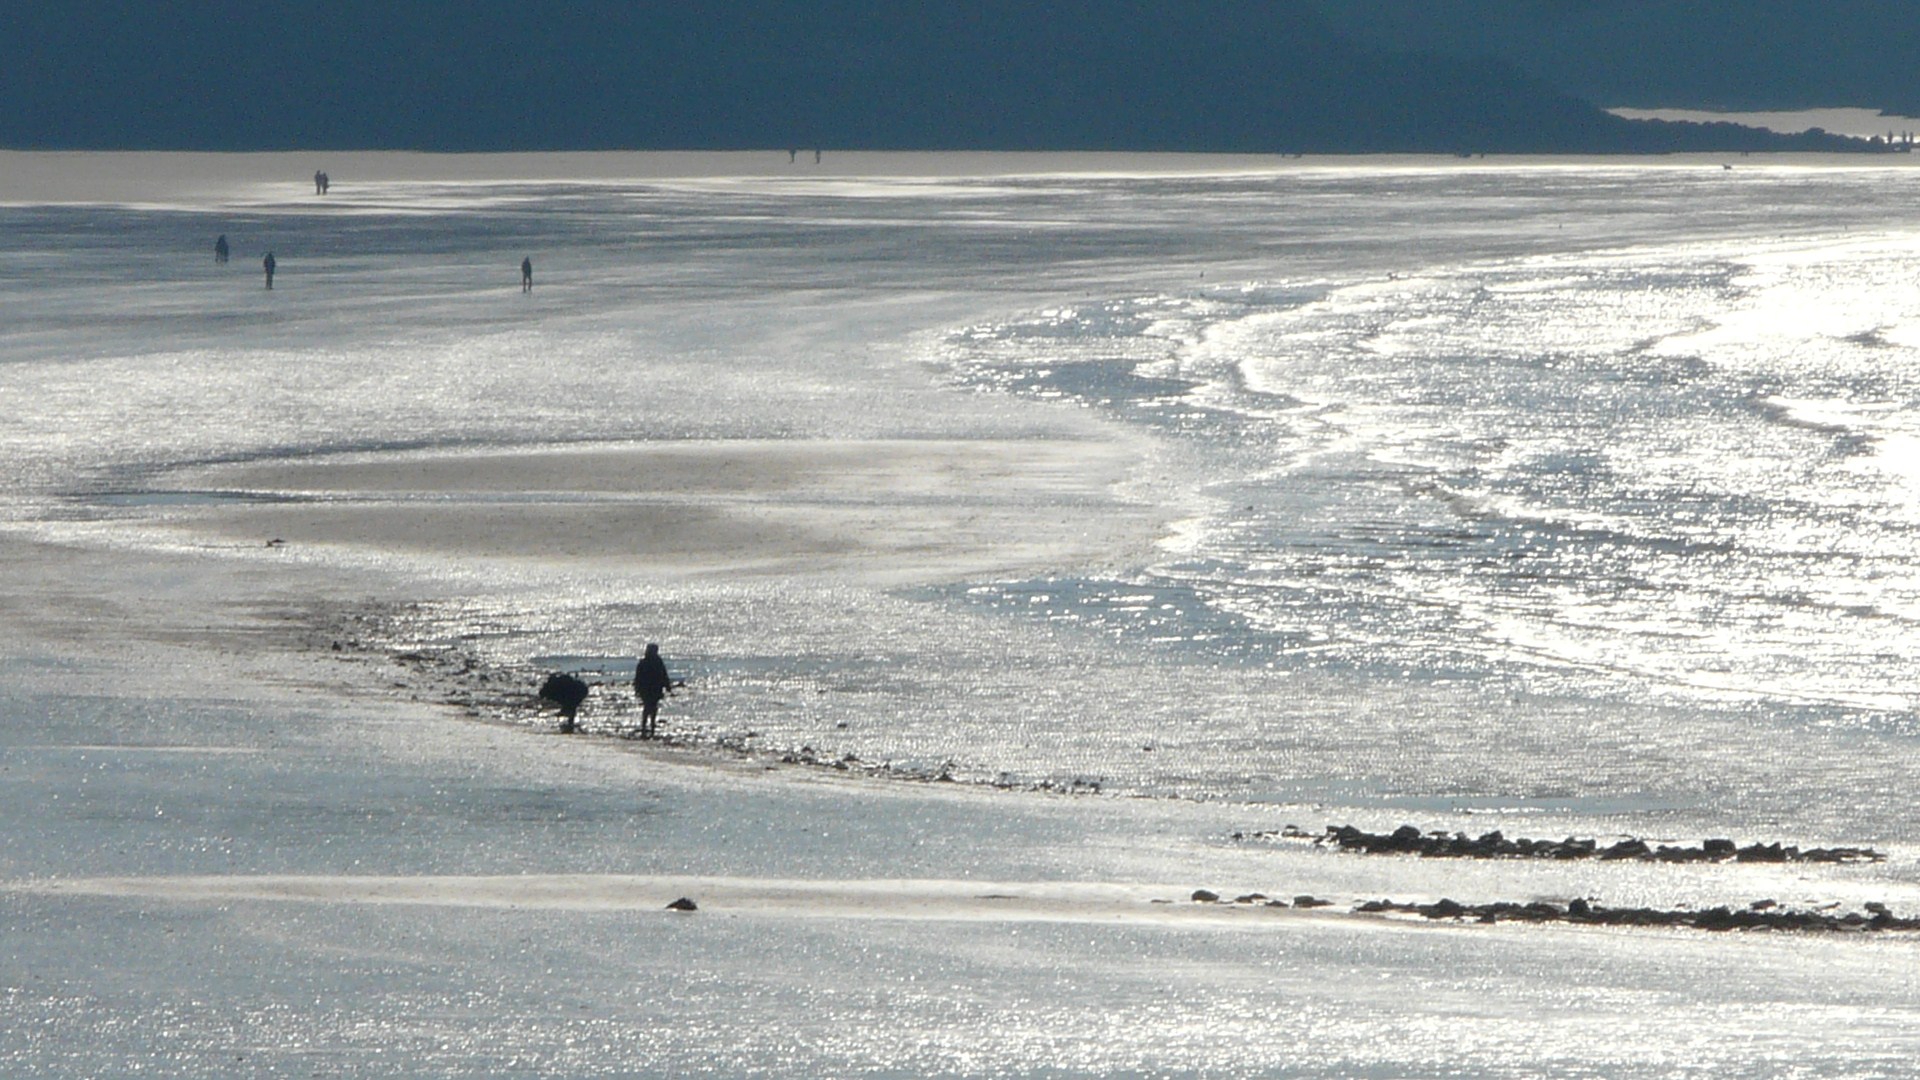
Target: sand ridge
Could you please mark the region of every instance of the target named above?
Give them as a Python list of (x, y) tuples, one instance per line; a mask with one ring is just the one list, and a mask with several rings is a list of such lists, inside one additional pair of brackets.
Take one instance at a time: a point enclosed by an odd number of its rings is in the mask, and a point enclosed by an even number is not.
[(606, 444), (460, 452), (366, 454), (197, 467), (171, 476), (168, 488), (202, 498), (168, 506), (152, 523), (185, 540), (419, 555), (448, 559), (489, 559), (646, 568), (653, 575), (837, 573), (880, 584), (957, 579), (984, 573), (1138, 561), (1161, 533), (1163, 513), (1115, 494), (1142, 458), (1140, 448), (1121, 441), (1063, 440), (739, 440)]
[(0, 882), (0, 892), (66, 897), (137, 898), (177, 903), (254, 901), (596, 911), (667, 911), (667, 905), (682, 897), (693, 898), (700, 912), (792, 918), (860, 918), (952, 921), (1154, 923), (1261, 926), (1278, 919), (1345, 914), (1337, 909), (1303, 909), (1260, 902), (1195, 902), (1189, 888), (1123, 883), (1079, 882), (984, 882), (926, 879), (796, 879), (598, 874), (532, 874), (505, 876), (425, 876), (269, 875), (102, 877)]

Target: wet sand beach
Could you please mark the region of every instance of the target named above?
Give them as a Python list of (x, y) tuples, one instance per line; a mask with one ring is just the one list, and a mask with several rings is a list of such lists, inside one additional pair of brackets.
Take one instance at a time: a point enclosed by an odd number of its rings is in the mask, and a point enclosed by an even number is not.
[(1143, 560), (1165, 526), (1162, 511), (1118, 498), (1114, 491), (1138, 465), (1138, 451), (1119, 443), (970, 441), (803, 441), (727, 440), (380, 457), (260, 463), (194, 470), (171, 476), (156, 495), (175, 490), (202, 496), (202, 507), (171, 512), (162, 527), (190, 543), (264, 541), (466, 561), (505, 559), (640, 571), (654, 577), (831, 573), (883, 585)]
[[(826, 152), (821, 169), (762, 155), (0, 155), (0, 394), (0, 452), (0, 856), (0, 1072), (21, 1076), (1151, 1076), (1902, 1075), (1920, 1049), (1914, 934), (1741, 932), (1423, 916), (1415, 904), (1920, 913), (1920, 837), (1904, 813), (1919, 752), (1902, 712), (1904, 547), (1842, 513), (1885, 496), (1892, 464), (1848, 453), (1901, 444), (1894, 400), (1911, 315), (1839, 310), (1837, 299), (1899, 280), (1906, 162), (1313, 160), (1090, 155), (855, 155)], [(1710, 839), (1872, 848), (1877, 861), (1794, 863), (1360, 855), (1309, 839), (1338, 824), (1384, 834), (1416, 830), (1698, 845)], [(1886, 398), (1820, 405), (1786, 364), (1744, 376), (1781, 339), (1774, 285), (1837, 264), (1852, 274), (1793, 348)], [(1756, 536), (1658, 533), (1633, 469), (1687, 480), (1686, 525), (1752, 507)], [(665, 703), (660, 741), (632, 738), (634, 654), (653, 640), (684, 687)], [(554, 670), (594, 684), (572, 737), (533, 691)], [(281, 259), (274, 293), (260, 289), (253, 251)], [(239, 271), (211, 262), (212, 236), (231, 235)]]

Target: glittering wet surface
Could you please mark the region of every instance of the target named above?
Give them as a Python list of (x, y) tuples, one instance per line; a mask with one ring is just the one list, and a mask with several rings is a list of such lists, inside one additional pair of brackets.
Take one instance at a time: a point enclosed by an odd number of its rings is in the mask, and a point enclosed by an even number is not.
[[(103, 701), (6, 697), (9, 820), (45, 820), (0, 846), (7, 877), (133, 874), (700, 873), (1151, 882), (1472, 901), (1596, 895), (1614, 903), (1914, 903), (1915, 485), (1920, 431), (1908, 170), (1904, 169), (1304, 168), (1235, 176), (340, 186), (341, 201), (216, 209), (0, 208), (4, 514), (28, 536), (157, 555), (117, 577), (22, 560), (80, 604), (44, 615), (105, 653), (120, 603), (172, 595), (187, 623), (255, 588), (295, 618), (329, 574), (376, 602), (423, 601), (385, 620), (377, 649), (467, 647), (494, 664), (618, 671), (650, 639), (694, 687), (668, 704), (671, 731), (1011, 785), (1099, 786), (1101, 799), (781, 787), (753, 794), (595, 744), (453, 723), (429, 753), (377, 723), (227, 700), (218, 656), (198, 693), (133, 678), (147, 653), (80, 661), (25, 635), (6, 686), (41, 685), (63, 663)], [(719, 1074), (1880, 1075), (1912, 1057), (1911, 944), (1310, 922), (1270, 931), (722, 919), (94, 900), (5, 896), (19, 976), (0, 976), (1, 1061), (28, 1075), (163, 1070), (247, 1074)], [(299, 505), (428, 514), (454, 500), (428, 482), (363, 490), (222, 487), (207, 476), (304, 460), (408, 463), (676, 440), (1098, 440), (1138, 456), (1115, 497), (1169, 523), (1160, 547), (1064, 567), (881, 584), (862, 565), (676, 577), (557, 558), (508, 560), (453, 535), (416, 548), (195, 534), (193, 516)], [(1228, 832), (1353, 819), (1366, 825), (1884, 846), (1887, 864), (1774, 873), (1743, 868), (1446, 866), (1233, 847)], [(576, 513), (611, 496), (504, 484), (458, 495), (493, 514)], [(279, 257), (277, 288), (187, 258), (215, 231)], [(833, 511), (880, 512), (897, 493), (836, 491)], [(86, 961), (105, 927), (138, 928), (108, 962)], [(518, 294), (521, 249), (536, 250), (540, 290)]]

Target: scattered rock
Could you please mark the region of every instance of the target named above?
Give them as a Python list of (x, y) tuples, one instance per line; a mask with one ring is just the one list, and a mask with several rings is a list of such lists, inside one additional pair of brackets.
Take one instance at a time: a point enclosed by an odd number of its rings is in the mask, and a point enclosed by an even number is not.
[(1332, 901), (1317, 898), (1310, 895), (1302, 894), (1294, 898), (1292, 903), (1295, 908), (1309, 909), (1332, 906)]
[(686, 897), (681, 897), (665, 906), (669, 910), (684, 912), (693, 912), (699, 910), (696, 902)]
[[(1735, 857), (1738, 862), (1784, 863), (1790, 860), (1789, 853), (1776, 841), (1770, 845), (1753, 844), (1738, 850)], [(1793, 854), (1798, 855), (1797, 848)]]
[(1191, 900), (1195, 902), (1206, 903), (1213, 903), (1218, 902), (1220, 898), (1218, 894), (1210, 890), (1204, 889), (1197, 889), (1191, 895)]
[(1651, 853), (1651, 849), (1644, 841), (1630, 838), (1619, 842), (1600, 852), (1598, 856), (1601, 860), (1646, 859)]

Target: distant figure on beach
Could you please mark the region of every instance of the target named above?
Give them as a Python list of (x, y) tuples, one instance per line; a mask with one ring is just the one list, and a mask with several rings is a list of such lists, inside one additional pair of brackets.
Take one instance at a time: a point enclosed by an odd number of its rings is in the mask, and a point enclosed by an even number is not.
[(530, 293), (533, 286), (533, 270), (531, 261), (529, 257), (523, 259), (520, 268), (522, 281), (523, 293)]
[(263, 259), (263, 267), (265, 275), (265, 287), (270, 291), (273, 287), (273, 281), (276, 268), (276, 261), (272, 252), (268, 252)]
[(216, 240), (214, 247), (214, 256), (217, 264), (224, 264), (229, 261), (230, 249), (228, 241), (225, 235), (221, 234)]
[(658, 710), (663, 697), (671, 695), (673, 684), (656, 644), (650, 642), (645, 648), (645, 653), (637, 664), (633, 684), (636, 695), (642, 703), (641, 739), (656, 738)]
[(821, 150), (815, 149), (813, 153), (814, 164), (818, 164), (821, 162), (822, 154)]
[(313, 177), (316, 196), (324, 193), (324, 174), (317, 169)]
[(322, 171), (319, 175), (320, 187), (320, 193), (323, 195), (327, 194), (330, 188), (330, 177), (326, 172)]
[(789, 163), (792, 164), (797, 161), (797, 149), (789, 149)]

